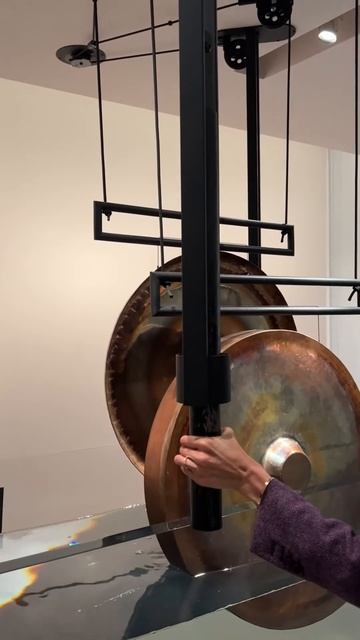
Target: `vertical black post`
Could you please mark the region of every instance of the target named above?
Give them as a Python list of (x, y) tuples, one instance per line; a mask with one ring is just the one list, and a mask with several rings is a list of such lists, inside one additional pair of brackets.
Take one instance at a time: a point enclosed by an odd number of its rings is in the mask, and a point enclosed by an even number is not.
[(4, 496), (4, 488), (1, 487), (0, 490), (0, 534), (2, 533), (3, 527), (3, 514)]
[[(183, 350), (183, 355), (178, 364), (178, 397), (189, 407), (190, 431), (193, 435), (211, 436), (220, 434), (219, 408), (212, 366), (219, 353), (219, 221), (218, 156), (218, 102), (216, 0), (179, 0), (180, 30), (180, 86), (181, 134), (182, 215)], [(202, 488), (192, 482), (191, 493), (192, 526), (197, 530), (210, 531), (221, 528), (221, 491)]]
[[(259, 39), (257, 29), (250, 29), (246, 31), (247, 57), (246, 77), (247, 79), (247, 145), (248, 167), (248, 218), (254, 220), (261, 220), (261, 207), (260, 158), (260, 93), (259, 70)], [(261, 229), (249, 229), (249, 246), (261, 246)], [(261, 268), (261, 255), (253, 252), (249, 254), (249, 261)]]

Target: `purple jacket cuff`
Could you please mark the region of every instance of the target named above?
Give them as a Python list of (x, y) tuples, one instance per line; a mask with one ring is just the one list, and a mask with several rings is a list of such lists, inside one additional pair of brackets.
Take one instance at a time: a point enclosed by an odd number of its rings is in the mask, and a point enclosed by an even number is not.
[(302, 578), (316, 583), (354, 605), (360, 606), (360, 537), (355, 534), (349, 526), (342, 522), (324, 518), (317, 509), (296, 493), (277, 480), (272, 480), (267, 489), (257, 515), (251, 549), (253, 553), (279, 567)]

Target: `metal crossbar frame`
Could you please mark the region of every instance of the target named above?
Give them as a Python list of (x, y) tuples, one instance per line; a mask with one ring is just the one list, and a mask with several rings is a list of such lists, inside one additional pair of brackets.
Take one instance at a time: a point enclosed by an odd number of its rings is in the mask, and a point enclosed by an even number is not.
[[(239, 284), (250, 285), (259, 284), (266, 285), (291, 286), (342, 287), (360, 289), (360, 280), (356, 279), (321, 278), (309, 278), (293, 277), (220, 274), (220, 284)], [(255, 307), (221, 307), (220, 312), (224, 315), (294, 315), (360, 315), (360, 308), (351, 306), (347, 307), (293, 307), (281, 306), (273, 307), (265, 306)], [(160, 301), (161, 285), (165, 286), (182, 282), (182, 274), (178, 272), (166, 272), (158, 271), (150, 273), (150, 286), (152, 315), (156, 317), (181, 315), (182, 310), (174, 306), (162, 307)]]
[[(105, 218), (109, 219), (114, 213), (159, 218), (159, 209), (122, 204), (94, 201), (94, 236), (95, 240), (121, 243), (160, 246), (161, 240), (159, 236), (149, 236), (115, 233), (104, 231), (103, 224)], [(287, 237), (287, 246), (279, 248), (253, 245), (242, 245), (235, 243), (220, 243), (219, 249), (235, 253), (246, 253), (250, 252), (260, 254), (287, 256), (293, 256), (295, 252), (294, 227), (290, 225), (253, 220), (222, 217), (219, 219), (220, 225), (242, 227), (254, 230), (270, 230), (279, 231), (282, 237)], [(169, 210), (163, 210), (161, 216), (165, 219), (182, 220), (182, 213)], [(182, 240), (174, 238), (164, 238), (164, 246), (182, 248)]]

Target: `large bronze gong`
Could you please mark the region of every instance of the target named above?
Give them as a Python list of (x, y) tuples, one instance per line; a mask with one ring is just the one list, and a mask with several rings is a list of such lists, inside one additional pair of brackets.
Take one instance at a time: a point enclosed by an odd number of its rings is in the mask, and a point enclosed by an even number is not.
[[(112, 335), (107, 355), (105, 383), (107, 404), (112, 424), (120, 444), (131, 462), (143, 473), (146, 448), (152, 423), (163, 396), (175, 375), (175, 355), (181, 351), (181, 333), (182, 327), (180, 318), (153, 318), (151, 314), (149, 284), (149, 279), (146, 279), (129, 300), (119, 317)], [(221, 286), (221, 304), (225, 306), (286, 305), (285, 300), (275, 285), (261, 285), (227, 284)], [(281, 328), (295, 330), (295, 325), (291, 316), (268, 316), (261, 317), (223, 317), (221, 323), (221, 335), (225, 336), (237, 332), (253, 329)], [(221, 272), (226, 274), (261, 275), (261, 271), (240, 257), (227, 253), (221, 253)], [(182, 285), (178, 284), (172, 286), (172, 302), (177, 306), (181, 306)], [(177, 258), (164, 265), (165, 271), (181, 271), (181, 258)], [(166, 305), (167, 290), (162, 288), (161, 299)]]
[[(223, 350), (231, 356), (232, 401), (222, 407), (222, 424), (231, 426), (245, 450), (254, 458), (271, 467), (272, 473), (283, 480), (287, 479), (308, 491), (308, 497), (326, 516), (339, 518), (358, 528), (360, 524), (359, 496), (360, 462), (359, 436), (360, 414), (360, 393), (346, 368), (333, 354), (318, 342), (293, 331), (279, 330), (249, 332), (230, 336), (223, 340)], [(188, 410), (176, 401), (175, 381), (171, 383), (158, 408), (149, 438), (145, 467), (145, 484), (146, 502), (150, 523), (173, 521), (189, 514), (187, 479), (173, 463), (181, 435), (188, 430)], [(233, 567), (259, 561), (249, 554), (255, 511), (249, 509), (225, 519), (223, 530), (208, 535), (188, 528), (176, 530), (158, 538), (169, 561), (193, 575), (209, 571)], [(235, 607), (233, 611), (248, 621), (267, 628), (288, 629), (313, 623), (324, 618), (341, 605), (340, 601), (313, 584), (305, 583), (296, 587)], [(223, 497), (225, 511), (244, 503), (238, 493), (226, 491)]]

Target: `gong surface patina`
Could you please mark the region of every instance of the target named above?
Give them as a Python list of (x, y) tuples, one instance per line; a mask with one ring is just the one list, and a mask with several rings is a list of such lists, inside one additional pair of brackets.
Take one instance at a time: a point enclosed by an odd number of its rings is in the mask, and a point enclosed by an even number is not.
[[(152, 423), (162, 398), (175, 375), (175, 357), (181, 350), (181, 340), (182, 322), (180, 317), (153, 318), (151, 314), (149, 279), (146, 279), (130, 299), (121, 313), (114, 329), (107, 354), (105, 382), (107, 404), (111, 421), (119, 442), (132, 463), (143, 473), (146, 448)], [(225, 284), (220, 287), (221, 306), (287, 305), (276, 285)], [(278, 316), (264, 315), (251, 317), (231, 316), (221, 317), (221, 335), (224, 336), (238, 332), (256, 329), (282, 328), (296, 330), (292, 316)], [(221, 253), (221, 270), (222, 274), (263, 275), (261, 271), (242, 258), (228, 253)], [(161, 305), (173, 304), (182, 307), (182, 284), (172, 284), (172, 299), (166, 289), (161, 289)], [(177, 258), (165, 264), (162, 270), (181, 272), (181, 258)]]
[[(360, 393), (346, 368), (330, 351), (314, 340), (295, 332), (271, 330), (241, 334), (225, 338), (222, 349), (231, 357), (232, 401), (222, 407), (222, 424), (231, 426), (244, 449), (258, 461), (262, 461), (266, 452), (278, 438), (288, 438), (297, 442), (310, 461), (311, 475), (307, 488), (309, 498), (326, 516), (335, 517), (348, 522), (357, 529), (360, 523), (358, 490), (353, 488), (359, 480), (359, 451)], [(188, 428), (188, 410), (176, 401), (176, 389), (173, 381), (160, 405), (152, 427), (145, 464), (145, 481), (146, 501), (150, 522), (171, 521), (187, 515), (189, 511), (187, 479), (173, 463), (180, 437)], [(194, 575), (213, 570), (226, 569), (257, 561), (249, 552), (255, 515), (255, 509), (224, 519), (222, 531), (209, 534), (191, 530), (179, 531), (158, 540), (170, 562)], [(340, 601), (313, 584), (306, 584), (293, 589), (292, 596), (285, 591), (273, 600), (244, 604), (236, 609), (236, 613), (253, 623), (270, 628), (286, 629), (313, 623), (323, 618), (340, 606)], [(223, 498), (225, 512), (242, 503), (238, 492), (224, 491)], [(330, 494), (319, 491), (326, 486), (335, 488)]]

